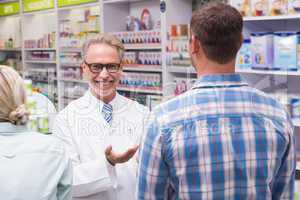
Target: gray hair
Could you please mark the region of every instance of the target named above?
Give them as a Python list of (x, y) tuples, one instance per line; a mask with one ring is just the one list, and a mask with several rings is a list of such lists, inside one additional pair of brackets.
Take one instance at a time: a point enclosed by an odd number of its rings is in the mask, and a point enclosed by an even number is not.
[(82, 58), (85, 59), (87, 54), (87, 52), (90, 46), (96, 44), (106, 44), (112, 47), (116, 48), (117, 51), (119, 55), (120, 61), (122, 61), (124, 53), (124, 46), (120, 40), (115, 36), (110, 34), (104, 33), (103, 34), (99, 34), (96, 38), (90, 39), (85, 42), (82, 49)]

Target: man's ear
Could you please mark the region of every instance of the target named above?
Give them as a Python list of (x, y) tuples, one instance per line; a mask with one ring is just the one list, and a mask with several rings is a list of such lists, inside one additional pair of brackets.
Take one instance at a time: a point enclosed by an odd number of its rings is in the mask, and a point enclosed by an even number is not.
[(244, 34), (241, 34), (240, 41), (239, 49), (240, 49), (243, 43), (244, 38), (243, 35)]
[(200, 48), (200, 41), (195, 37), (197, 36), (191, 35), (191, 41), (190, 43), (191, 47), (190, 45), (191, 53), (193, 54), (197, 54), (199, 52)]

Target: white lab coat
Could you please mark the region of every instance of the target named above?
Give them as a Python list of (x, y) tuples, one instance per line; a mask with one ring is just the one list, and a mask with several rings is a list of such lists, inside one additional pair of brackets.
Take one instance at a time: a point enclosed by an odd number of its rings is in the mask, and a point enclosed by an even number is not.
[(133, 101), (118, 94), (110, 103), (113, 107), (113, 115), (112, 124), (110, 125), (105, 121), (101, 112), (103, 103), (92, 95), (88, 90), (84, 96), (72, 102), (63, 110), (58, 115), (54, 123), (53, 133), (63, 141), (73, 162), (74, 167), (73, 184), (73, 199), (96, 200), (133, 200), (135, 194), (137, 166), (137, 161), (136, 157), (123, 164), (118, 164), (114, 167), (107, 162), (104, 152), (107, 145), (112, 145), (114, 151), (123, 152), (134, 145), (139, 143), (141, 135), (142, 135), (149, 112), (147, 108)]
[(71, 162), (67, 155), (63, 145), (58, 139), (51, 136), (33, 132), (27, 130), (26, 127), (14, 125), (10, 123), (2, 122), (0, 124), (0, 200), (72, 200), (72, 169)]

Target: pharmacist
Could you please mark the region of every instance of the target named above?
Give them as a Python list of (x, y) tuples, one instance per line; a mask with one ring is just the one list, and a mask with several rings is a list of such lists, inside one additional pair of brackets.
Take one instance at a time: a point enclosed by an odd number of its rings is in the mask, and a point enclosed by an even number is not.
[(121, 61), (124, 48), (121, 42), (112, 35), (103, 34), (94, 39), (87, 41), (83, 48), (83, 58), (82, 67), (84, 76), (89, 80), (89, 90), (80, 98), (72, 102), (63, 110), (58, 115), (54, 123), (54, 128), (53, 133), (63, 141), (73, 162), (74, 167), (73, 184), (73, 199), (96, 200), (122, 200), (126, 199), (130, 200), (134, 199), (136, 182), (137, 160), (137, 155), (138, 146), (148, 114), (148, 109), (136, 102), (119, 95), (116, 91), (117, 86), (122, 74), (122, 70)]

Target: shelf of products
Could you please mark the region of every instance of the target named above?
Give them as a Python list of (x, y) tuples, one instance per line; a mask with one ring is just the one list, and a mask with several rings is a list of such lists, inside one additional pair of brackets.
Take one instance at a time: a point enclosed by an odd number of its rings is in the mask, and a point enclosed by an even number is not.
[(268, 20), (272, 18), (275, 19), (288, 19), (299, 18), (300, 10), (300, 5), (298, 1), (279, 1), (281, 2), (274, 0), (269, 1), (259, 0), (230, 0), (230, 4), (239, 10), (242, 15), (246, 17), (257, 17), (262, 19), (263, 20)]
[(56, 66), (57, 62), (57, 44), (56, 46), (57, 41), (56, 39), (57, 35), (56, 32), (57, 26), (55, 10), (51, 9), (38, 11), (36, 10), (23, 14), (22, 28), (23, 48), (23, 55), (24, 77), (32, 80), (32, 84), (34, 89), (44, 94), (57, 106), (58, 102), (58, 91), (57, 93), (58, 85), (56, 80), (57, 74)]
[(196, 74), (196, 72), (195, 68), (190, 66), (191, 67), (185, 66), (168, 66), (168, 71), (171, 73), (176, 73), (191, 74)]
[(243, 19), (245, 22), (250, 21), (268, 21), (283, 20), (287, 20), (300, 19), (300, 14), (294, 14), (292, 15), (287, 15), (271, 16), (252, 16), (244, 17)]
[(56, 49), (54, 48), (24, 48), (25, 51), (56, 51)]
[[(60, 1), (60, 4), (58, 4), (58, 10), (59, 12), (64, 11), (72, 10), (77, 9), (85, 9), (89, 7), (96, 7), (101, 5), (99, 1), (100, 0), (83, 0), (79, 1), (75, 0), (77, 1)], [(63, 5), (61, 4), (65, 4), (66, 5)]]
[(147, 1), (145, 0), (103, 0), (104, 5), (105, 4), (116, 3), (127, 3), (134, 2), (138, 2)]
[[(120, 81), (120, 84), (118, 90), (121, 94), (135, 100), (137, 100), (141, 103), (150, 107), (150, 103), (146, 100), (153, 94), (161, 97), (163, 94), (162, 88), (164, 83), (162, 75), (164, 71), (162, 56), (163, 49), (162, 45), (161, 22), (161, 16), (159, 8), (160, 4), (159, 0), (146, 1), (142, 0), (136, 1), (125, 1), (103, 1), (103, 8), (104, 32), (109, 32), (113, 34), (123, 42), (125, 49), (123, 61), (123, 77)], [(117, 17), (114, 13), (118, 13)]]
[[(9, 15), (11, 16), (0, 17), (0, 25), (1, 29), (0, 34), (0, 64), (11, 66), (15, 69), (22, 75), (22, 69), (23, 71), (22, 62), (22, 55), (21, 28), (20, 23), (21, 19), (20, 16), (16, 15)], [(12, 13), (14, 13), (15, 14), (14, 10)]]
[(61, 109), (65, 107), (70, 100), (75, 98), (68, 99), (68, 95), (73, 95), (65, 92), (67, 86), (67, 89), (71, 84), (76, 87), (87, 83), (87, 81), (82, 80), (82, 72), (80, 67), (82, 60), (82, 47), (85, 41), (96, 36), (101, 30), (100, 27), (100, 16), (101, 16), (99, 4), (97, 3), (91, 3), (73, 6), (71, 7), (74, 9), (66, 8), (60, 8), (58, 12), (59, 32), (59, 68), (59, 72), (60, 76), (59, 80), (61, 83), (61, 87), (59, 93), (59, 97), (60, 101), (59, 108)]
[(27, 103), (26, 107), (27, 107), (30, 113), (29, 118), (29, 120), (27, 124), (27, 128), (30, 130), (39, 132), (45, 134), (49, 134), (51, 130), (50, 131), (50, 127), (54, 120), (54, 118), (56, 114), (56, 110), (53, 104), (47, 97), (47, 95), (43, 96), (45, 95), (38, 89), (34, 87), (32, 81), (30, 80), (24, 80), (27, 96)]
[(252, 74), (267, 74), (271, 75), (288, 76), (300, 76), (300, 72), (296, 71), (274, 71), (262, 70), (246, 69), (238, 69), (235, 71), (239, 73)]
[(21, 51), (21, 48), (0, 48), (0, 53), (1, 51), (6, 52), (17, 52)]
[(29, 63), (34, 64), (56, 64), (56, 61), (51, 61), (37, 60), (24, 60), (24, 64), (25, 63), (31, 64)]
[(65, 53), (66, 52), (73, 52), (73, 53), (77, 52), (81, 52), (83, 50), (80, 48), (66, 47), (62, 47), (61, 46), (60, 51)]
[(162, 69), (160, 65), (151, 65), (153, 66), (145, 65), (123, 65), (123, 71), (133, 71), (148, 72), (162, 72)]
[(65, 82), (79, 83), (86, 83), (84, 84), (88, 83), (88, 82), (84, 80), (73, 79), (69, 78), (71, 79), (67, 78), (61, 78), (63, 79), (58, 79)]
[(132, 88), (128, 87), (123, 87), (121, 86), (117, 88), (120, 91), (125, 91), (133, 93), (142, 93), (151, 94), (155, 94), (162, 95), (162, 91), (160, 90), (144, 89), (140, 89), (137, 87)]

